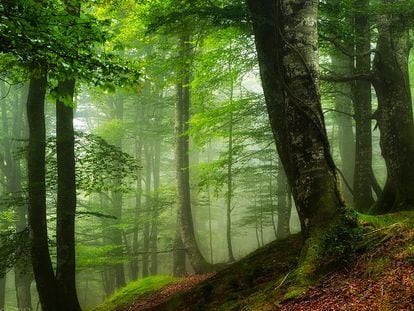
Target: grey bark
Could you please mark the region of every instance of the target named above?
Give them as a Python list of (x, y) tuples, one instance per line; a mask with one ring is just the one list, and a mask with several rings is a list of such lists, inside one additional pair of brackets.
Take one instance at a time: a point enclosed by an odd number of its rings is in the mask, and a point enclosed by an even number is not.
[(291, 206), (288, 201), (289, 200), (288, 195), (288, 191), (289, 184), (288, 186), (286, 175), (282, 164), (280, 160), (279, 161), (278, 167), (277, 186), (277, 228), (276, 239), (282, 239), (287, 238), (290, 234), (290, 224), (291, 210)]
[[(263, 88), (272, 129), (279, 154), (292, 190), (301, 223), (302, 231), (305, 237), (310, 237), (325, 229), (336, 220), (344, 204), (339, 188), (336, 170), (330, 151), (321, 106), (318, 82), (317, 15), (318, 1), (292, 0), (275, 1), (271, 0), (260, 1), (246, 0), (252, 16), (254, 32)], [(304, 248), (305, 259), (310, 246), (309, 241)]]
[[(409, 80), (408, 63), (409, 55), (412, 45), (409, 35), (410, 24), (400, 14), (386, 14), (378, 18), (378, 30), (377, 53), (373, 62), (374, 84), (378, 100), (378, 108), (376, 116), (380, 133), (380, 145), (387, 169), (387, 179), (381, 196), (371, 210), (372, 213), (383, 213), (392, 212), (414, 208), (414, 168), (413, 162), (414, 156), (414, 126), (412, 110), (412, 100)], [(398, 1), (384, 1), (384, 3), (398, 3)]]

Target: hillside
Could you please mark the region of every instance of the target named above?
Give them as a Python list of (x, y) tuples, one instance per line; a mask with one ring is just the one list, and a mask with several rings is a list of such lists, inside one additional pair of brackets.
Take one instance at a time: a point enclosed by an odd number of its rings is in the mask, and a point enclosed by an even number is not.
[(359, 310), (414, 310), (414, 212), (375, 217), (371, 216), (360, 216), (360, 225), (363, 229), (362, 238), (355, 247), (355, 252), (342, 260), (335, 260), (337, 266), (330, 265), (330, 270), (303, 293), (295, 292), (295, 280), (290, 276), (297, 263), (301, 244), (301, 236), (293, 236), (288, 239), (274, 242), (260, 249), (238, 262), (213, 275), (190, 277), (171, 284), (161, 289), (144, 296), (137, 300), (114, 309), (119, 311), (158, 310), (271, 310)]

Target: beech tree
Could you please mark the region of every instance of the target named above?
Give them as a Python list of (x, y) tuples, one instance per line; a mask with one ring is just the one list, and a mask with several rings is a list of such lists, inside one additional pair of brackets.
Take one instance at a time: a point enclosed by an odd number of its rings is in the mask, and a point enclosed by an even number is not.
[(247, 0), (247, 4), (251, 14), (263, 88), (270, 120), (279, 155), (289, 181), (300, 219), (303, 234), (307, 239), (302, 251), (303, 272), (312, 273), (312, 261), (316, 259), (312, 254), (321, 250), (320, 235), (337, 221), (345, 205), (339, 190), (336, 168), (331, 155), (321, 107), (318, 80), (318, 42), (317, 23), (318, 1), (306, 1), (302, 0), (288, 1), (265, 0), (260, 2)]
[(412, 101), (408, 68), (408, 59), (412, 45), (409, 33), (410, 26), (409, 18), (404, 18), (404, 12), (393, 14), (391, 5), (400, 3), (398, 1), (383, 1), (385, 12), (379, 16), (377, 21), (378, 35), (377, 50), (373, 63), (373, 83), (378, 99), (378, 109), (375, 113), (381, 136), (381, 150), (387, 166), (387, 179), (381, 196), (370, 211), (372, 213), (384, 213), (414, 208), (414, 194), (412, 190), (414, 185), (414, 169), (412, 162), (414, 155), (414, 124), (412, 110)]

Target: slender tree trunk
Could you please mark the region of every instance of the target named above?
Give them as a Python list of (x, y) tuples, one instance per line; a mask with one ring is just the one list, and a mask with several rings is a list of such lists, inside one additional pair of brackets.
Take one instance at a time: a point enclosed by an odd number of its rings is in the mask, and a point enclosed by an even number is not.
[(57, 90), (60, 97), (57, 101), (56, 106), (56, 140), (57, 162), (57, 224), (56, 228), (57, 248), (57, 257), (56, 278), (58, 286), (58, 299), (61, 310), (70, 310), (72, 311), (81, 310), (77, 296), (76, 287), (75, 240), (76, 187), (75, 172), (74, 136), (73, 119), (73, 108), (67, 105), (73, 105), (73, 99), (75, 87), (75, 80), (60, 81)]
[[(116, 218), (116, 223), (118, 224), (122, 223), (123, 194), (120, 189), (122, 182), (122, 177), (116, 177), (114, 181), (115, 186), (116, 190), (112, 192), (113, 214)], [(118, 228), (114, 228), (112, 234), (113, 243), (117, 246), (114, 252), (115, 257), (119, 260), (123, 258), (123, 234), (122, 229)], [(124, 266), (123, 262), (115, 264), (115, 285), (117, 289), (124, 287), (126, 284)], [(115, 99), (114, 106), (115, 110), (114, 113), (114, 117), (118, 120), (122, 122), (124, 118), (124, 104), (122, 99)], [(115, 142), (115, 146), (122, 150), (123, 147), (122, 142), (122, 137), (120, 137), (118, 141)], [(117, 166), (121, 164), (117, 164)]]
[[(378, 109), (376, 113), (377, 120), (380, 131), (380, 141), (381, 149), (387, 168), (387, 180), (380, 198), (370, 211), (374, 213), (386, 213), (409, 209), (414, 209), (414, 128), (412, 105), (408, 68), (409, 53), (412, 45), (409, 35), (409, 24), (399, 15), (384, 15), (378, 18), (378, 30), (377, 53), (374, 59), (373, 69), (375, 78), (374, 85), (378, 100)], [(384, 3), (395, 3), (398, 1), (384, 1)]]
[(282, 239), (287, 238), (290, 234), (290, 227), (291, 207), (288, 203), (288, 193), (287, 188), (289, 187), (287, 181), (286, 175), (282, 164), (280, 160), (278, 166), (277, 189), (278, 206), (277, 211), (278, 218), (277, 229), (277, 233), (276, 235), (277, 239)]
[(151, 192), (152, 170), (152, 156), (153, 152), (151, 144), (149, 140), (147, 140), (144, 145), (145, 163), (145, 211), (144, 228), (143, 254), (142, 258), (143, 262), (142, 272), (142, 276), (145, 277), (149, 276), (149, 263), (150, 241), (150, 230), (152, 205)]
[[(353, 187), (354, 195), (354, 206), (357, 211), (367, 211), (374, 202), (372, 194), (371, 180), (372, 162), (372, 134), (371, 121), (372, 117), (371, 96), (371, 83), (368, 81), (357, 80), (355, 84), (353, 97), (354, 101), (355, 120), (356, 128), (356, 143), (355, 164), (354, 183)], [(366, 52), (371, 49), (370, 23), (368, 15), (369, 0), (356, 0), (356, 6), (359, 12), (355, 17), (355, 50), (357, 55), (355, 62), (355, 74), (367, 74), (370, 72), (371, 64), (370, 54)]]
[(45, 174), (45, 131), (44, 102), (47, 84), (46, 76), (43, 72), (39, 77), (31, 78), (27, 103), (27, 114), (29, 129), (28, 168), (28, 194), (29, 210), (28, 219), (30, 232), (32, 264), (41, 306), (43, 311), (57, 311), (57, 284), (54, 273), (49, 252), (46, 216), (46, 197)]
[[(231, 230), (232, 196), (233, 194), (233, 180), (232, 176), (233, 160), (233, 112), (230, 112), (229, 130), (228, 143), (227, 176), (227, 183), (226, 206), (226, 233), (227, 243), (228, 257), (230, 262), (236, 261), (235, 260), (233, 253)], [(230, 102), (232, 102), (233, 96), (233, 88), (231, 87), (231, 96)]]
[[(375, 184), (376, 180), (373, 179), (372, 160), (372, 121), (371, 82), (360, 80), (355, 81), (354, 101), (356, 125), (356, 137), (357, 141), (355, 173), (357, 177), (354, 181), (354, 203), (356, 210), (367, 212), (374, 202), (372, 192), (372, 188), (376, 189), (377, 184)], [(356, 67), (355, 72), (358, 74), (366, 74), (370, 72), (371, 64), (371, 55), (366, 53), (371, 47), (370, 21), (368, 13), (369, 7), (369, 0), (356, 1), (360, 12), (356, 14), (355, 21), (355, 29), (356, 37), (355, 42), (356, 60)]]
[(254, 32), (263, 88), (271, 124), (279, 155), (292, 190), (306, 242), (302, 250), (301, 264), (304, 271), (311, 271), (317, 259), (310, 255), (324, 246), (320, 235), (335, 223), (345, 206), (340, 192), (336, 168), (331, 155), (320, 100), (318, 81), (318, 52), (317, 17), (318, 1), (296, 0), (266, 0), (262, 1), (246, 0), (252, 16)]
[[(15, 277), (15, 284), (17, 304), (18, 309), (28, 311), (32, 310), (31, 291), (31, 284), (33, 279), (32, 274), (31, 259), (24, 246), (19, 246), (16, 252), (17, 261), (14, 269)], [(22, 197), (21, 174), (21, 164), (19, 159), (14, 159), (12, 166), (14, 168), (13, 179), (10, 190), (16, 203), (16, 232), (19, 234), (25, 234), (26, 238), (29, 238), (28, 233), (26, 236), (27, 228), (28, 230), (26, 217), (28, 211), (27, 204), (23, 203)], [(17, 97), (16, 103), (13, 107), (13, 127), (12, 131), (14, 140), (23, 138), (23, 133), (22, 124), (27, 125), (23, 120), (24, 100), (27, 100), (27, 88), (25, 87), (23, 92), (21, 92), (20, 97)], [(10, 148), (11, 153), (15, 152), (18, 149), (15, 142)]]
[(181, 69), (180, 74), (180, 81), (177, 86), (176, 119), (176, 158), (177, 180), (177, 199), (179, 223), (181, 238), (187, 253), (189, 259), (196, 273), (201, 273), (208, 270), (212, 267), (204, 258), (197, 244), (193, 223), (191, 207), (190, 185), (189, 178), (189, 146), (188, 127), (190, 108), (190, 94), (189, 87), (190, 79), (189, 64), (187, 64), (189, 59), (188, 55), (191, 49), (190, 40), (189, 35), (183, 35), (180, 39), (180, 59), (186, 60)]
[[(354, 182), (355, 154), (355, 142), (353, 128), (352, 105), (352, 88), (350, 83), (345, 83), (339, 84), (337, 83), (334, 85), (335, 89), (335, 110), (338, 129), (339, 150), (341, 159), (341, 170), (343, 175), (344, 181), (341, 188), (347, 202), (354, 203), (352, 191), (346, 186), (353, 187)], [(341, 53), (337, 52), (331, 54), (332, 58), (332, 67), (334, 72), (338, 75), (349, 76), (353, 74), (353, 59)]]
[(135, 142), (135, 147), (136, 157), (138, 165), (137, 174), (136, 188), (135, 201), (134, 224), (134, 229), (132, 243), (132, 251), (134, 258), (130, 261), (131, 272), (131, 276), (132, 280), (138, 279), (139, 266), (138, 255), (139, 247), (138, 238), (139, 228), (138, 224), (140, 220), (140, 213), (142, 206), (142, 139), (142, 135), (141, 130)]
[(161, 145), (161, 139), (157, 138), (154, 143), (153, 158), (153, 178), (154, 194), (154, 198), (152, 208), (151, 225), (151, 264), (150, 271), (151, 275), (156, 275), (158, 272), (158, 249), (157, 245), (158, 237), (158, 221), (160, 205), (159, 191), (160, 185), (160, 167)]

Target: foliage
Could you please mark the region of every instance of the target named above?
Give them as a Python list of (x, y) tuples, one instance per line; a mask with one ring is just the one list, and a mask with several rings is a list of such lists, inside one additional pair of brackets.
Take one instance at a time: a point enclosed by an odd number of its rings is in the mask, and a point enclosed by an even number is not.
[[(109, 143), (99, 136), (92, 134), (86, 134), (81, 132), (77, 132), (75, 141), (76, 175), (77, 189), (85, 191), (86, 193), (107, 191), (109, 190), (125, 192), (130, 191), (132, 183), (136, 177), (138, 166), (134, 158), (128, 154), (123, 152), (117, 147)], [(55, 139), (51, 137), (48, 142), (48, 169), (47, 180), (52, 189), (55, 187), (56, 174)], [(113, 184), (116, 179), (121, 181), (120, 185)]]
[(138, 80), (139, 74), (133, 62), (121, 60), (114, 54), (106, 53), (102, 48), (98, 48), (98, 44), (103, 45), (109, 38), (105, 30), (106, 21), (99, 21), (90, 14), (83, 11), (78, 15), (67, 13), (67, 7), (60, 1), (43, 1), (25, 0), (11, 1), (7, 0), (0, 3), (0, 13), (2, 17), (0, 21), (0, 55), (8, 54), (14, 57), (3, 58), (0, 67), (9, 68), (21, 67), (27, 69), (30, 75), (36, 76), (42, 71), (47, 70), (51, 78), (60, 79), (82, 79), (97, 85), (108, 87), (114, 83), (122, 86), (126, 86)]

